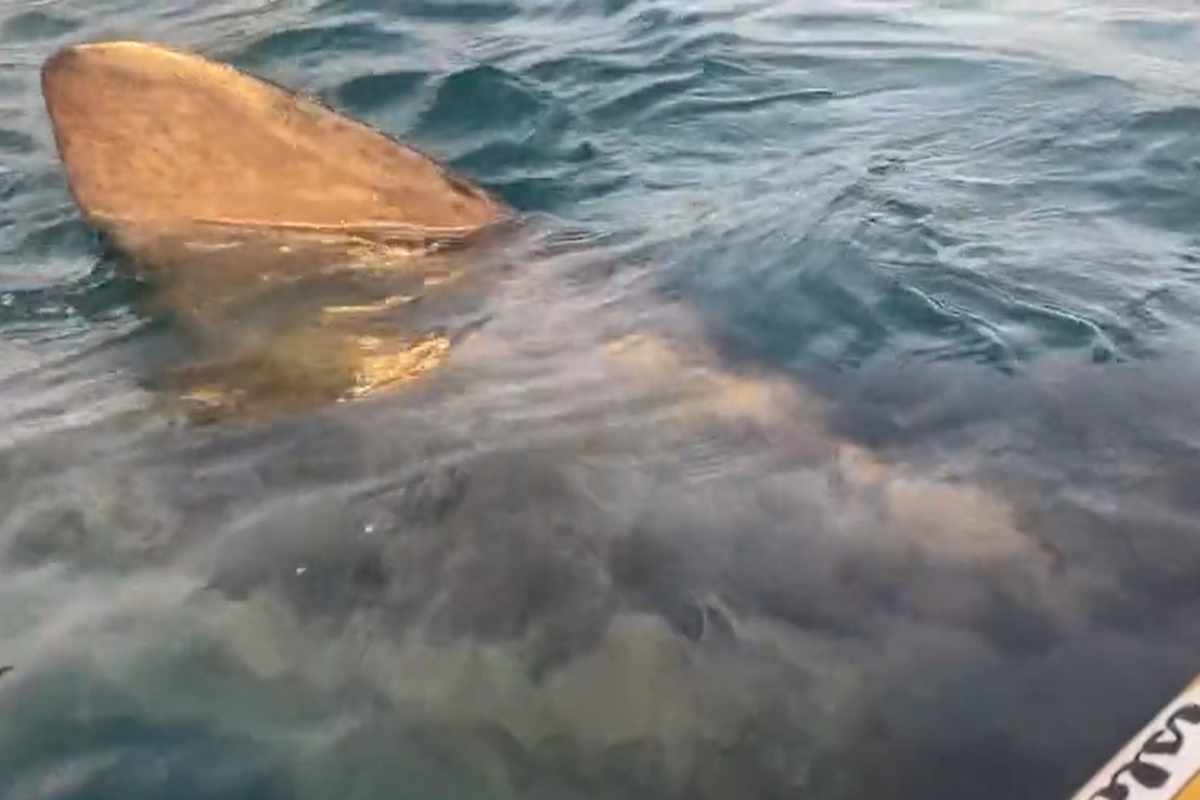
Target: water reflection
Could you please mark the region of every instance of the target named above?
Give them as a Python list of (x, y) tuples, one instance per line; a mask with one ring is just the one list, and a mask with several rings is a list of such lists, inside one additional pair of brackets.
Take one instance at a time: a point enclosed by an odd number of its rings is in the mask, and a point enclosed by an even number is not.
[(185, 361), (172, 363), (152, 380), (166, 401), (179, 400), (193, 422), (262, 419), (365, 396), (413, 381), (445, 360), (452, 342), (478, 323), (469, 317), (486, 277), (473, 271), (467, 255), (418, 253), (341, 236), (318, 238), (234, 230), (217, 237), (206, 231), (203, 240), (157, 238), (152, 244), (139, 243), (139, 251), (164, 273), (156, 276), (151, 312), (167, 313), (184, 338), (171, 356)]

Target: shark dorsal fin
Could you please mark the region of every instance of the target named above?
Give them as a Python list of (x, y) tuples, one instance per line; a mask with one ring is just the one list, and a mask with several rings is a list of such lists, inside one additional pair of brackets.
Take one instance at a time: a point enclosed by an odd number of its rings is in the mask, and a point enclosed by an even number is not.
[(120, 41), (70, 45), (56, 52), (42, 67), (42, 91), (71, 190), (88, 221), (109, 233), (135, 232), (135, 237), (215, 225), (319, 233), (345, 231), (354, 236), (381, 239), (414, 231), (424, 235), (463, 236), (512, 216), (503, 203), (428, 156), (332, 109), (240, 70), (185, 51), (145, 42)]

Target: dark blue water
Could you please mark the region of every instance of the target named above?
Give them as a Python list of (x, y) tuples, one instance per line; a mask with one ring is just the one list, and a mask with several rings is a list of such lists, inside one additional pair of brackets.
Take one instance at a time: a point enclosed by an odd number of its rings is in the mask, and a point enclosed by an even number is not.
[[(1200, 473), (1200, 14), (1188, 4), (910, 2), (235, 0), (211, 3), (7, 0), (0, 9), (0, 659), (16, 669), (0, 678), (0, 796), (3, 800), (411, 798), (1064, 798), (1200, 667), (1200, 508), (1194, 488)], [(559, 259), (528, 257), (514, 288), (489, 300), (490, 338), (526, 355), (469, 350), (447, 389), (228, 434), (172, 428), (148, 400), (138, 374), (139, 344), (155, 334), (137, 287), (103, 257), (69, 197), (38, 92), (40, 62), (65, 42), (119, 36), (183, 44), (312, 94), (444, 159), (571, 243)], [(716, 375), (741, 369), (792, 388), (805, 402), (753, 429), (709, 421), (688, 434), (620, 393), (597, 364), (599, 329), (685, 329)], [(815, 455), (814, 441), (855, 447), (893, 466), (879, 484), (842, 486), (844, 455)], [(549, 640), (571, 652), (545, 678), (520, 666)], [(686, 406), (675, 372), (654, 368), (649, 381)], [(737, 416), (741, 395), (703, 387), (702, 395)]]

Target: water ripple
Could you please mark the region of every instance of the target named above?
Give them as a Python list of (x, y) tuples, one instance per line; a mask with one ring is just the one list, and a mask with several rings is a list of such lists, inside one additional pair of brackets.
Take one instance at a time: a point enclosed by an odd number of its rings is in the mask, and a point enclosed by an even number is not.
[(341, 24), (295, 27), (271, 33), (257, 39), (243, 49), (234, 63), (245, 69), (258, 70), (276, 60), (296, 60), (315, 59), (319, 61), (335, 59), (339, 53), (396, 52), (413, 45), (412, 37), (365, 23), (345, 23)]
[(66, 16), (61, 16), (39, 10), (14, 13), (0, 22), (0, 41), (20, 43), (45, 39), (59, 39), (80, 29), (84, 23), (76, 19)]

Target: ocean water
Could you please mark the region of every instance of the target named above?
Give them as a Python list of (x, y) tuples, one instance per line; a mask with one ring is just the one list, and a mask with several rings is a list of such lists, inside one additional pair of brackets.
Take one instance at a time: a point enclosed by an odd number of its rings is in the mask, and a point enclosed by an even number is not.
[[(788, 0), (216, 0), (0, 0), (0, 666), (0, 799), (369, 800), (380, 798), (1064, 799), (1200, 668), (1200, 405), (1200, 13), (1189, 3)], [(38, 67), (61, 44), (117, 36), (185, 45), (295, 88), (425, 149), (513, 204), (533, 223), (526, 240), (501, 253), (506, 277), (430, 312), (466, 314), (479, 330), (429, 382), (407, 391), (232, 428), (182, 426), (154, 402), (145, 374), (171, 324), (147, 310), (147, 292), (102, 253), (69, 196), (39, 92)]]

